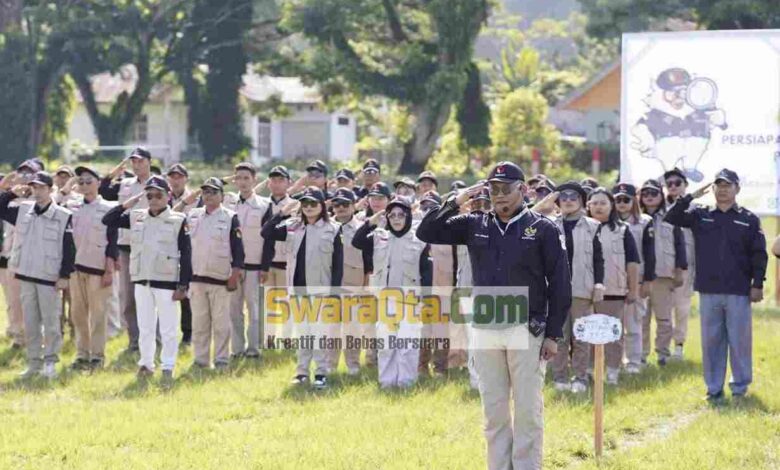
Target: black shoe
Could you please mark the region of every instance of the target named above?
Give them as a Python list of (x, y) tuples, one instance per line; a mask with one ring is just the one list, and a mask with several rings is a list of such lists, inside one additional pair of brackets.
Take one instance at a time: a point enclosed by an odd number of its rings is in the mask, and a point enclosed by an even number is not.
[(11, 349), (14, 350), (21, 350), (23, 347), (23, 345), (19, 343), (15, 342), (13, 344), (12, 342)]
[(153, 376), (154, 374), (153, 370), (150, 369), (145, 366), (141, 366), (138, 370), (136, 375), (139, 380), (145, 380)]
[(98, 370), (103, 368), (104, 366), (104, 359), (102, 358), (94, 358), (90, 360), (89, 365), (90, 369), (94, 370)]
[(88, 359), (84, 358), (78, 358), (71, 364), (70, 368), (73, 370), (78, 371), (84, 371), (90, 369), (90, 362)]
[(663, 356), (658, 358), (658, 365), (662, 367), (666, 366), (668, 361), (667, 357)]
[(712, 404), (718, 404), (722, 403), (724, 396), (723, 392), (721, 390), (720, 392), (713, 394), (708, 393), (705, 397), (706, 401)]
[(327, 377), (323, 375), (315, 375), (315, 379), (313, 383), (313, 387), (318, 390), (323, 390), (328, 388), (328, 386)]
[(291, 384), (294, 385), (304, 385), (308, 383), (309, 381), (309, 377), (305, 375), (297, 375), (292, 379)]

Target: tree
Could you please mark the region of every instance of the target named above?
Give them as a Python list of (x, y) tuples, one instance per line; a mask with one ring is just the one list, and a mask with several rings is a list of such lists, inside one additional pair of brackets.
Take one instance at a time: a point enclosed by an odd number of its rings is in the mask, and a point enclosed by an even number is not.
[(638, 0), (628, 2), (624, 0), (578, 0), (589, 18), (588, 31), (597, 37), (618, 37), (624, 32), (668, 29), (670, 19), (675, 19), (693, 22), (703, 29), (763, 29), (780, 27), (780, 14), (775, 0)]
[(404, 153), (399, 172), (414, 173), (423, 169), (435, 148), (442, 129), (450, 116), (452, 105), (462, 101), (471, 70), (474, 42), (489, 13), (489, 0), (291, 0), (286, 6), (283, 26), (292, 31), (301, 33), (314, 47), (301, 53), (304, 75), (320, 84), (323, 90), (349, 89), (363, 96), (384, 96), (407, 106), (413, 121), (412, 137), (402, 146)]

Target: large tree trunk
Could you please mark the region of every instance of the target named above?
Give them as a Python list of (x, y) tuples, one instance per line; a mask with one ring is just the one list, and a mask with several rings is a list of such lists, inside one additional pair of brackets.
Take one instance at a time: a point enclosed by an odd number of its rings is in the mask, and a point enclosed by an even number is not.
[(443, 127), (449, 118), (450, 112), (450, 104), (435, 105), (428, 103), (412, 105), (411, 112), (414, 119), (414, 126), (412, 138), (404, 144), (404, 155), (398, 172), (402, 174), (415, 174), (424, 170), (427, 163), (435, 149)]
[(17, 31), (21, 29), (22, 12), (23, 4), (23, 0), (0, 0), (0, 33), (3, 33)]

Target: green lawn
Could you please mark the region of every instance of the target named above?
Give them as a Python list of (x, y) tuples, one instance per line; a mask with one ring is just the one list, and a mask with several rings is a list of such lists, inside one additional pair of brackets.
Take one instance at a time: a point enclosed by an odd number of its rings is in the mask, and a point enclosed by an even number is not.
[[(190, 354), (180, 356), (178, 380), (172, 391), (162, 390), (157, 378), (144, 387), (135, 381), (133, 360), (117, 357), (124, 344), (124, 337), (110, 342), (108, 370), (90, 376), (65, 372), (53, 384), (40, 380), (20, 384), (15, 376), (23, 367), (23, 355), (11, 351), (7, 339), (0, 342), (0, 468), (69, 468), (245, 468), (336, 469), (485, 468), (479, 396), (468, 390), (467, 379), (462, 373), (447, 381), (425, 380), (409, 393), (388, 393), (378, 390), (374, 372), (355, 379), (341, 374), (334, 376), (332, 390), (322, 393), (289, 388), (288, 383), (294, 368), (291, 354), (268, 354), (262, 364), (243, 362), (226, 375), (189, 373)], [(698, 317), (691, 318), (689, 360), (660, 370), (653, 365), (639, 377), (624, 380), (619, 388), (607, 388), (605, 455), (600, 467), (626, 469), (755, 469), (780, 468), (780, 358), (776, 352), (780, 341), (780, 314), (765, 311), (755, 314), (755, 381), (748, 400), (740, 406), (730, 402), (717, 409), (702, 402)], [(598, 468), (592, 452), (592, 409), (587, 397), (557, 396), (548, 388), (546, 398), (545, 468)], [(73, 344), (68, 338), (62, 364), (68, 364), (73, 358)]]

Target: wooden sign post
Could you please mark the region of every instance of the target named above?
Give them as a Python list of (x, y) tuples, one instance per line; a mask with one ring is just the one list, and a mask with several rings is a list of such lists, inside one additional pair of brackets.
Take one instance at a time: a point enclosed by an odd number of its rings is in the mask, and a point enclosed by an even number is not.
[(603, 450), (603, 428), (604, 392), (604, 344), (620, 340), (622, 332), (622, 326), (619, 318), (597, 313), (577, 319), (573, 327), (574, 335), (577, 340), (594, 345), (594, 389), (593, 393), (594, 407), (594, 446), (596, 458), (600, 460)]

